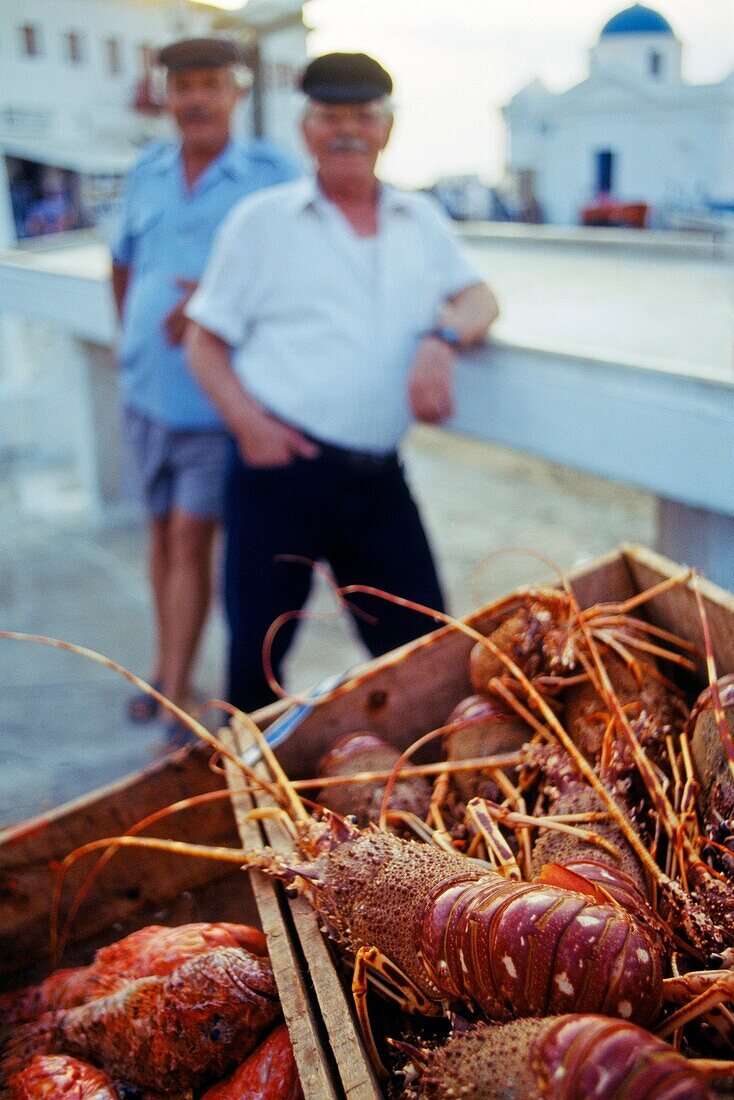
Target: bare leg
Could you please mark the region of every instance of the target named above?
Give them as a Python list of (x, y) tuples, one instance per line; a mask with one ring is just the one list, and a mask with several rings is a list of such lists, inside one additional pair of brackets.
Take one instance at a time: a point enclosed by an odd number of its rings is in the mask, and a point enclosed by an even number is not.
[(166, 572), (163, 580), (161, 666), (162, 691), (172, 702), (189, 710), (193, 699), (191, 680), (192, 667), (210, 605), (212, 581), (212, 544), (217, 525), (216, 521), (181, 511), (173, 511), (168, 518), (166, 544)]
[[(163, 664), (163, 640), (165, 636), (165, 585), (168, 569), (169, 516), (153, 516), (149, 521), (148, 572), (153, 604), (154, 634), (154, 652), (147, 676), (150, 683), (160, 689)], [(158, 705), (151, 697), (144, 693), (135, 692), (127, 701), (127, 715), (134, 722), (146, 722), (155, 717), (158, 712)]]
[(149, 544), (148, 563), (149, 577), (153, 601), (154, 623), (154, 658), (150, 673), (150, 682), (161, 681), (163, 666), (163, 640), (165, 636), (165, 591), (166, 581), (169, 571), (169, 541), (170, 515), (151, 517), (149, 528)]

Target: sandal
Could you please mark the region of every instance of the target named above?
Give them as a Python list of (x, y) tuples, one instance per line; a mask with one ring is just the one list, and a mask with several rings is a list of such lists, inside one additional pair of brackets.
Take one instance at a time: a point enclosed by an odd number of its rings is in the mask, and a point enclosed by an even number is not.
[[(143, 724), (152, 721), (159, 713), (159, 704), (153, 697), (144, 692), (139, 692), (129, 698), (126, 706), (128, 719), (133, 722)], [(150, 683), (157, 691), (161, 691), (161, 683), (158, 679)]]

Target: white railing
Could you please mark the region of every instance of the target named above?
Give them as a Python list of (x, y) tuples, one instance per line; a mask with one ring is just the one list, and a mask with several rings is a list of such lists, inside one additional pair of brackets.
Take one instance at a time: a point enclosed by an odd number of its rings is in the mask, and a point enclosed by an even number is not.
[[(646, 490), (658, 497), (658, 548), (672, 557), (698, 565), (715, 581), (734, 589), (734, 385), (687, 376), (497, 341), (462, 358), (457, 371), (457, 412), (450, 429)], [(115, 323), (104, 252), (99, 245), (83, 244), (75, 252), (9, 254), (0, 260), (0, 302), (5, 313), (44, 321), (63, 335), (45, 369), (52, 374), (63, 371), (74, 396), (67, 434), (95, 517), (102, 522), (118, 512), (121, 499), (119, 420), (114, 357)], [(44, 430), (42, 420), (38, 425), (39, 440)]]

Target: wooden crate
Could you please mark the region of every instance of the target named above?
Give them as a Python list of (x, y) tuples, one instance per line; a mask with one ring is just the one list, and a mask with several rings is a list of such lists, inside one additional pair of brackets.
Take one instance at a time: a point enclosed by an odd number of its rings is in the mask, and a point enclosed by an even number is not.
[[(74, 921), (66, 965), (87, 961), (95, 948), (151, 921), (175, 925), (190, 920), (233, 920), (260, 923), (265, 932), (307, 1100), (378, 1100), (384, 1095), (365, 1054), (347, 985), (307, 903), (287, 899), (280, 885), (258, 873), (245, 874), (226, 865), (130, 849), (117, 851)], [(80, 844), (124, 832), (143, 817), (177, 801), (221, 787), (223, 782), (208, 769), (209, 749), (201, 746), (176, 754), (131, 777), (0, 834), (0, 990), (41, 975), (48, 964), (49, 919), (54, 864)], [(402, 749), (422, 733), (442, 723), (456, 702), (469, 691), (466, 668), (471, 641), (449, 627), (405, 648), (403, 661), (396, 663), (393, 655), (366, 664), (360, 684), (333, 702), (312, 710), (278, 751), (280, 762), (293, 778), (310, 774), (321, 753), (340, 736), (356, 729), (371, 729)], [(247, 820), (250, 796), (234, 793), (243, 785), (240, 774), (229, 768), (230, 801), (223, 799), (169, 818), (150, 829), (151, 834), (212, 844), (259, 848), (265, 843), (286, 849), (289, 843), (278, 825)], [(602, 599), (623, 599), (681, 571), (681, 567), (638, 547), (625, 547), (575, 573), (572, 584), (583, 607)], [(677, 587), (644, 607), (646, 618), (701, 644), (701, 630), (692, 590)], [(704, 582), (702, 588), (710, 620), (719, 674), (734, 671), (734, 597)], [(254, 716), (265, 729), (284, 709), (276, 705)], [(72, 897), (89, 864), (70, 875), (66, 898)], [(480, 610), (469, 621), (483, 626), (492, 618)]]
[[(276, 976), (307, 1100), (348, 1097), (352, 1100), (380, 1100), (385, 1096), (366, 1055), (354, 1014), (347, 974), (338, 964), (319, 930), (317, 916), (302, 899), (288, 900), (280, 886), (258, 874), (251, 875), (264, 929), (268, 934)], [(338, 699), (311, 710), (276, 754), (291, 778), (307, 776), (324, 750), (343, 734), (359, 729), (370, 729), (402, 749), (423, 733), (444, 723), (453, 706), (470, 691), (466, 662), (473, 642), (454, 628), (444, 628), (404, 649), (404, 660), (396, 664), (393, 654), (367, 664), (360, 684)], [(583, 608), (600, 601), (625, 599), (683, 571), (681, 567), (644, 548), (625, 546), (571, 575), (573, 588)], [(654, 599), (636, 614), (703, 647), (702, 632), (694, 593), (690, 586), (679, 586)], [(713, 637), (718, 674), (734, 671), (734, 596), (702, 580), (701, 587)], [(232, 799), (245, 847), (257, 840), (252, 825), (245, 816), (252, 803), (238, 795)], [(280, 826), (272, 823), (264, 825), (271, 847), (289, 850), (291, 846)], [(468, 620), (481, 628), (492, 616), (481, 610)], [(705, 667), (700, 661), (700, 679), (705, 683)], [(233, 772), (229, 781), (238, 782)]]

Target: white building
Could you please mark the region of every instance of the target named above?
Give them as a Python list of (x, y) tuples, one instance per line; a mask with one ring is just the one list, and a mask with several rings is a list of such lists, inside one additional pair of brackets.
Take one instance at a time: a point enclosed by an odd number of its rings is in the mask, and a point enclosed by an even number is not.
[(182, 0), (0, 0), (0, 247), (10, 245), (25, 234), (19, 206), (42, 172), (49, 186), (71, 187), (84, 218), (103, 219), (119, 188), (119, 181), (147, 140), (167, 134), (167, 119), (141, 108), (150, 98), (151, 59), (156, 48), (179, 37), (223, 33), (243, 42), (254, 77), (253, 91), (237, 125), (241, 135), (259, 133), (296, 152), (296, 80), (306, 58), (305, 31), (301, 16), (302, 0), (251, 0), (236, 12), (226, 13), (212, 5)]
[(508, 133), (508, 169), (512, 176), (531, 177), (547, 221), (564, 224), (577, 223), (580, 210), (601, 193), (610, 193), (618, 202), (645, 202), (660, 211), (694, 209), (711, 202), (731, 202), (734, 198), (734, 72), (718, 84), (690, 85), (681, 76), (682, 45), (668, 22), (658, 12), (637, 3), (613, 16), (603, 27), (597, 44), (591, 49), (589, 78), (561, 94), (553, 94), (537, 79), (520, 91), (503, 110)]

